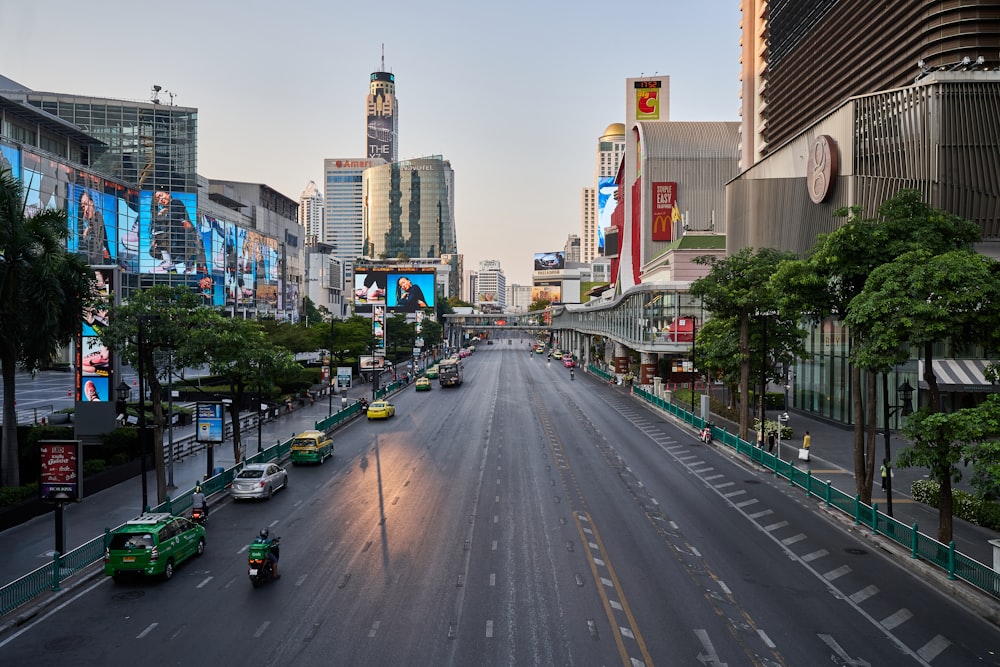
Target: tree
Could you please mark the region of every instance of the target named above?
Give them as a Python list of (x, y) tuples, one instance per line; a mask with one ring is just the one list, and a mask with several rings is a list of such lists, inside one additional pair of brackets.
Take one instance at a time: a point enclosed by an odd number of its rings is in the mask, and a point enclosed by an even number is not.
[[(970, 250), (955, 250), (935, 255), (923, 248), (902, 254), (893, 261), (877, 267), (868, 279), (864, 290), (849, 303), (845, 320), (852, 330), (859, 332), (859, 345), (851, 356), (858, 365), (869, 368), (885, 368), (905, 360), (911, 346), (921, 350), (924, 365), (923, 379), (928, 386), (930, 412), (940, 411), (940, 392), (933, 369), (934, 347), (948, 342), (954, 346), (976, 343), (995, 349), (997, 341), (996, 323), (1000, 320), (1000, 265), (993, 260)], [(901, 457), (906, 462), (915, 458), (925, 462), (940, 485), (939, 520), (939, 541), (950, 542), (952, 529), (952, 475), (955, 453), (950, 446), (952, 441), (965, 439), (966, 428), (951, 420), (935, 420), (921, 417), (928, 431), (924, 434), (926, 445), (919, 456)]]
[(549, 307), (551, 304), (551, 300), (543, 297), (539, 297), (539, 298), (530, 303), (527, 309), (529, 312), (542, 311)]
[(332, 355), (339, 361), (343, 362), (346, 356), (358, 357), (362, 355), (369, 354), (372, 337), (372, 320), (366, 317), (356, 315), (343, 320), (334, 320), (331, 324), (331, 329), (329, 345)]
[(20, 486), (15, 403), (17, 369), (32, 373), (52, 360), (60, 346), (65, 346), (80, 331), (83, 308), (90, 301), (95, 283), (94, 274), (84, 260), (66, 250), (69, 229), (66, 212), (49, 209), (29, 212), (26, 205), (23, 185), (8, 169), (0, 170), (0, 323), (0, 363), (4, 392), (2, 439), (0, 443), (0, 480), (3, 486)]
[(260, 325), (256, 321), (221, 317), (219, 313), (212, 311), (214, 321), (208, 326), (203, 326), (191, 332), (188, 344), (206, 359), (212, 373), (224, 377), (231, 388), (232, 400), (229, 406), (231, 421), (233, 425), (233, 446), (234, 460), (238, 463), (242, 460), (244, 452), (242, 444), (239, 413), (246, 400), (247, 390), (266, 382), (268, 378), (279, 378), (297, 372), (300, 368), (289, 351), (269, 343)]
[(162, 384), (154, 353), (158, 349), (170, 348), (175, 369), (201, 365), (207, 361), (203, 351), (191, 345), (190, 332), (214, 327), (221, 318), (217, 312), (201, 305), (201, 298), (190, 287), (158, 285), (133, 294), (129, 302), (113, 308), (108, 326), (97, 333), (101, 342), (118, 353), (123, 363), (138, 369), (140, 365), (138, 339), (140, 321), (142, 322), (143, 338), (141, 367), (151, 402), (154, 450), (153, 457), (156, 472), (158, 504), (166, 499), (166, 482), (163, 449), (163, 434), (166, 421), (162, 405)]
[[(829, 319), (844, 319), (849, 302), (863, 291), (869, 276), (876, 268), (911, 250), (922, 247), (933, 255), (956, 249), (970, 249), (981, 233), (975, 224), (942, 211), (933, 209), (923, 202), (921, 193), (914, 190), (903, 190), (880, 206), (877, 218), (865, 218), (857, 207), (838, 210), (835, 215), (847, 219), (842, 226), (830, 233), (819, 236), (812, 250), (805, 259), (783, 264), (773, 278), (781, 287), (782, 310), (799, 310), (806, 320), (816, 324)], [(864, 502), (870, 503), (875, 470), (876, 372), (886, 373), (891, 366), (883, 364), (870, 366), (854, 362), (851, 366), (852, 406), (855, 430), (854, 455), (856, 492)], [(849, 349), (853, 351), (863, 344), (863, 330), (851, 326), (848, 330)]]
[[(795, 258), (792, 254), (769, 248), (762, 248), (756, 252), (751, 248), (744, 248), (734, 254), (721, 259), (714, 256), (695, 257), (696, 263), (710, 266), (709, 274), (691, 283), (690, 294), (694, 297), (701, 298), (703, 305), (714, 316), (729, 319), (737, 328), (739, 334), (737, 350), (740, 370), (739, 391), (742, 398), (739, 426), (739, 437), (746, 440), (749, 432), (749, 400), (751, 369), (755, 361), (751, 356), (751, 330), (757, 338), (755, 358), (760, 361), (766, 379), (774, 379), (774, 361), (802, 351), (790, 342), (799, 337), (788, 333), (796, 329), (799, 313), (779, 312), (778, 288), (770, 279), (781, 263)], [(762, 413), (765, 397), (761, 395)]]

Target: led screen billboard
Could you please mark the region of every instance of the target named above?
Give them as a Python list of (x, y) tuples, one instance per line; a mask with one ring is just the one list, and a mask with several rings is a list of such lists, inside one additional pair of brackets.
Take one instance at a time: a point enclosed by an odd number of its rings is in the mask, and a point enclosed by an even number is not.
[(534, 253), (534, 270), (538, 271), (547, 270), (556, 270), (565, 268), (565, 253), (562, 251), (555, 251), (557, 252), (539, 253)]
[(535, 283), (532, 288), (531, 298), (533, 302), (544, 300), (555, 303), (561, 301), (561, 283)]
[(355, 311), (361, 313), (372, 312), (372, 306), (384, 306), (389, 312), (414, 312), (423, 308), (435, 308), (435, 269), (431, 267), (421, 267), (395, 268), (376, 267), (364, 268), (355, 268), (354, 279), (354, 301)]
[(611, 217), (618, 205), (618, 201), (615, 197), (618, 187), (615, 181), (615, 177), (600, 177), (598, 184), (598, 220), (597, 224), (598, 242), (598, 251), (600, 255), (605, 255), (605, 241), (604, 228), (612, 226)]

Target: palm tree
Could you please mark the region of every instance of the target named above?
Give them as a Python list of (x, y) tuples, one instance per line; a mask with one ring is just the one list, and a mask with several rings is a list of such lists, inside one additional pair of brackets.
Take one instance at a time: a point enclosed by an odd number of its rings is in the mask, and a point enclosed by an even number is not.
[(82, 258), (67, 252), (66, 241), (69, 235), (66, 212), (49, 209), (30, 213), (26, 209), (23, 184), (8, 169), (0, 170), (0, 323), (0, 368), (4, 391), (2, 436), (0, 442), (0, 485), (19, 486), (19, 458), (15, 404), (15, 374), (17, 369), (32, 373), (50, 361), (60, 346), (65, 345), (80, 331), (83, 306), (93, 289), (94, 273)]

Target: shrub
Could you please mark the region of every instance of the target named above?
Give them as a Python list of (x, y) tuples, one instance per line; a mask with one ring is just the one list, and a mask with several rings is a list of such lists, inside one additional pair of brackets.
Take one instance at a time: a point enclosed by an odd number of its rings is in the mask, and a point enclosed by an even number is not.
[[(953, 515), (962, 519), (993, 530), (1000, 530), (1000, 503), (992, 501), (982, 496), (961, 490), (953, 490)], [(935, 507), (939, 507), (940, 491), (940, 486), (938, 482), (933, 480), (915, 480), (911, 486), (911, 494), (914, 500)]]
[(105, 461), (102, 459), (92, 459), (84, 462), (83, 467), (83, 473), (84, 477), (102, 472), (106, 469)]
[(13, 506), (38, 495), (38, 483), (25, 486), (13, 487), (0, 487), (0, 507)]
[(939, 506), (939, 483), (932, 480), (915, 480), (911, 486), (911, 494), (914, 500), (934, 507)]

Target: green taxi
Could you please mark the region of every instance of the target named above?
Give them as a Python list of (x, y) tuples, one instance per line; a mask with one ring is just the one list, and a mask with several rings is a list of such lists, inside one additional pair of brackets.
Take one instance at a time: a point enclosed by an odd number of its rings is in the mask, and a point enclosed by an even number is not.
[(307, 430), (295, 436), (291, 444), (291, 464), (308, 463), (315, 463), (320, 464), (327, 458), (333, 456), (334, 447), (332, 438), (324, 432), (319, 430)]
[(175, 567), (193, 555), (200, 555), (204, 552), (206, 540), (206, 528), (183, 517), (174, 516), (168, 513), (146, 513), (112, 531), (105, 551), (104, 573), (111, 576), (117, 582), (129, 572), (169, 579), (173, 576)]

